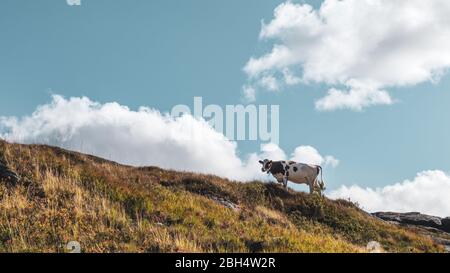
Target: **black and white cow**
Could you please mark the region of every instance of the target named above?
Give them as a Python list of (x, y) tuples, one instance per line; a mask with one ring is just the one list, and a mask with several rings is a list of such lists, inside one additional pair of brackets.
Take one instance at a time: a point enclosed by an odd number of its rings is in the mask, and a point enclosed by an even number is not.
[[(325, 188), (324, 182), (322, 176), (322, 170), (321, 166), (294, 162), (295, 161), (274, 161), (266, 159), (258, 162), (262, 164), (262, 171), (272, 174), (277, 180), (279, 183), (283, 183), (284, 187), (287, 188), (288, 181), (298, 184), (307, 184), (309, 187), (311, 193), (318, 191), (320, 195)], [(320, 181), (318, 177), (320, 173)]]

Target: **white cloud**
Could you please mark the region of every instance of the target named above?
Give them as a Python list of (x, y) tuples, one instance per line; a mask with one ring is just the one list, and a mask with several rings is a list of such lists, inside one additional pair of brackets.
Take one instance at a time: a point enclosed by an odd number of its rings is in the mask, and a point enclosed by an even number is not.
[(66, 0), (66, 3), (71, 6), (80, 6), (81, 4), (81, 0)]
[(260, 86), (261, 86), (270, 91), (277, 91), (279, 90), (279, 86), (278, 81), (273, 75), (265, 75), (267, 76), (263, 76), (259, 81)]
[(322, 165), (329, 165), (336, 168), (339, 163), (339, 160), (335, 158), (332, 156), (328, 155), (324, 157), (313, 147), (311, 146), (298, 146), (294, 151), (291, 156), (291, 160), (295, 161), (309, 164)]
[(152, 165), (179, 170), (184, 170), (218, 175), (232, 179), (248, 181), (254, 179), (263, 179), (268, 177), (263, 174), (258, 160), (263, 158), (282, 159), (286, 157), (284, 152), (278, 145), (271, 143), (262, 145), (260, 154), (254, 153), (247, 155), (243, 161), (238, 155), (238, 148), (235, 142), (231, 142), (222, 134), (217, 132), (203, 120), (198, 120), (189, 115), (184, 115), (178, 118), (173, 118), (154, 109), (142, 107), (135, 111), (131, 110), (127, 107), (114, 102), (102, 104), (85, 97), (66, 99), (55, 94), (51, 103), (40, 106), (31, 115), (20, 118), (14, 117), (0, 117), (0, 137), (11, 142), (48, 144), (95, 155), (122, 163), (137, 166)]
[(262, 145), (261, 149), (261, 153), (260, 157), (266, 159), (270, 159), (275, 161), (280, 160), (284, 160), (286, 159), (286, 155), (284, 151), (277, 145), (273, 143), (270, 143)]
[(275, 45), (271, 53), (260, 58), (251, 58), (248, 62), (244, 68), (244, 71), (249, 75), (253, 77), (259, 76), (263, 72), (269, 70), (268, 68), (276, 68), (281, 69), (289, 65), (294, 64), (294, 62), (292, 62), (291, 53), (287, 47), (279, 45)]
[(293, 74), (289, 69), (290, 68), (284, 68), (282, 72), (283, 73), (283, 77), (284, 81), (287, 85), (295, 85), (301, 82), (301, 78), (298, 77)]
[[(294, 151), (289, 158), (289, 160), (309, 164), (328, 166), (330, 166), (334, 168), (338, 166), (339, 160), (334, 157), (330, 155), (322, 156), (318, 151), (318, 150), (311, 146), (299, 146), (294, 149)], [(275, 160), (287, 160), (288, 158), (284, 151), (277, 145), (272, 143), (262, 145), (261, 150), (260, 157)]]
[(243, 86), (242, 90), (244, 97), (245, 101), (250, 102), (254, 102), (256, 99), (255, 89), (251, 86), (250, 85), (246, 85), (244, 86)]
[(317, 109), (323, 111), (327, 111), (339, 109), (350, 109), (356, 111), (361, 111), (365, 107), (380, 104), (384, 104), (388, 105), (393, 103), (392, 99), (387, 91), (374, 88), (370, 86), (362, 86), (357, 84), (353, 82), (354, 83), (349, 84), (350, 90), (340, 90), (333, 88), (329, 90), (326, 96), (316, 101), (315, 105)]
[(316, 106), (318, 110), (330, 110), (347, 108), (357, 110), (376, 104), (391, 104), (392, 100), (386, 88), (411, 86), (424, 82), (437, 82), (450, 66), (450, 2), (446, 0), (425, 1), (421, 0), (325, 0), (318, 10), (309, 5), (288, 1), (275, 8), (273, 19), (267, 23), (263, 22), (260, 34), (260, 40), (271, 40), (276, 41), (271, 51), (259, 57), (252, 57), (243, 68), (252, 82), (268, 75), (277, 75), (287, 85), (292, 84), (290, 78), (283, 77), (286, 69), (302, 76), (296, 82), (323, 83), (331, 87), (327, 96), (317, 101)]
[(440, 170), (430, 170), (421, 172), (412, 180), (406, 180), (402, 182), (376, 189), (368, 188), (363, 188), (356, 185), (348, 187), (344, 186), (328, 194), (328, 197), (335, 199), (339, 198), (350, 199), (357, 202), (366, 210), (370, 212), (383, 211), (408, 212), (417, 211), (422, 213), (444, 217), (450, 216), (450, 203), (449, 199), (450, 193), (450, 175)]
[(336, 158), (330, 155), (328, 155), (324, 157), (323, 163), (320, 164), (329, 165), (334, 168), (338, 166), (340, 161)]

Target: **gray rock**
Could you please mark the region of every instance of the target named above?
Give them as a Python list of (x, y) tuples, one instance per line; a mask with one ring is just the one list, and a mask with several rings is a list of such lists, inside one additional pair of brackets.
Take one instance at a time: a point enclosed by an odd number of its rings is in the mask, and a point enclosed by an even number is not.
[(233, 210), (239, 210), (239, 206), (236, 204), (226, 199), (214, 196), (210, 195), (212, 196), (207, 196), (211, 199), (220, 204)]
[(389, 212), (378, 212), (371, 214), (383, 220), (391, 222), (401, 222), (401, 218), (399, 213)]
[(0, 162), (0, 181), (4, 182), (9, 186), (14, 186), (18, 183), (20, 179), (18, 175), (14, 172), (9, 169), (4, 163)]
[(437, 237), (432, 237), (432, 238), (434, 242), (443, 246), (444, 246), (446, 252), (450, 253), (450, 240)]
[(440, 228), (442, 224), (441, 222), (441, 218), (439, 217), (426, 215), (415, 212), (413, 213), (406, 213), (402, 216), (402, 220), (404, 223), (416, 225), (426, 226), (436, 228)]
[(398, 222), (404, 224), (414, 225), (418, 226), (429, 227), (439, 229), (444, 231), (442, 222), (440, 217), (433, 216), (422, 214), (418, 212), (401, 213), (389, 212), (377, 212), (373, 214), (373, 215), (383, 220), (387, 221), (391, 221)]
[(446, 231), (446, 232), (450, 233), (450, 217), (446, 217), (446, 218), (441, 219), (442, 226), (442, 230)]

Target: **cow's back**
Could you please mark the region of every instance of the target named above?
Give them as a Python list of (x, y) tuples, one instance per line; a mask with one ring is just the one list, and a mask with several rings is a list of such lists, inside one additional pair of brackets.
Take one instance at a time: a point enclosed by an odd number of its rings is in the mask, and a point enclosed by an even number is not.
[(313, 165), (310, 165), (302, 163), (293, 163), (289, 164), (289, 171), (288, 180), (295, 183), (309, 183), (313, 182), (316, 178), (318, 174), (317, 170), (317, 166)]

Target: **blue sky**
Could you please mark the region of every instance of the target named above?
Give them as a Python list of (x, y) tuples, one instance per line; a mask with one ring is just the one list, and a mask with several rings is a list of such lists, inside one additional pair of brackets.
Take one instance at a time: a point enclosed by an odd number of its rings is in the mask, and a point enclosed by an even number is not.
[[(134, 109), (142, 105), (165, 111), (179, 103), (192, 105), (194, 96), (202, 96), (205, 104), (242, 104), (242, 86), (248, 82), (248, 75), (242, 70), (250, 58), (263, 55), (272, 48), (273, 42), (259, 39), (261, 21), (270, 22), (275, 8), (284, 1), (259, 0), (233, 1), (127, 1), (83, 0), (81, 6), (68, 6), (64, 0), (27, 1), (17, 0), (4, 0), (0, 5), (0, 116), (21, 116), (31, 114), (37, 106), (51, 101), (50, 94), (60, 94), (66, 97), (86, 96), (102, 103), (114, 101)], [(450, 78), (444, 74), (438, 83), (427, 81), (400, 87), (396, 86), (387, 88), (396, 103), (365, 108), (361, 111), (343, 110), (318, 112), (313, 103), (325, 95), (330, 86), (323, 82), (302, 83), (292, 86), (284, 86), (280, 92), (259, 91), (255, 104), (280, 104), (280, 145), (288, 154), (298, 145), (311, 145), (324, 154), (333, 155), (341, 161), (337, 168), (328, 168), (326, 174), (330, 190), (344, 184), (378, 187), (412, 178), (420, 171), (437, 169), (448, 172), (450, 164), (450, 127), (447, 120), (450, 115)], [(260, 142), (238, 142), (241, 155), (258, 151)], [(321, 1), (304, 1), (318, 8)]]

